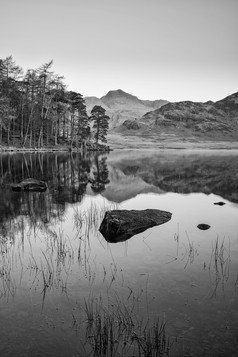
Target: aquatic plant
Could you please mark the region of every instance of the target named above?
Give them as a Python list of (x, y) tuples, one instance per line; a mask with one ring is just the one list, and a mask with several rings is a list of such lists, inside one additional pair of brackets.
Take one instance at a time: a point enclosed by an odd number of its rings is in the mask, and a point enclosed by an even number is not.
[(106, 306), (103, 302), (102, 298), (95, 298), (92, 296), (85, 302), (86, 326), (86, 344), (83, 346), (87, 349), (91, 348), (90, 353), (98, 357), (110, 357), (119, 354), (125, 356), (158, 357), (169, 356), (170, 347), (170, 343), (165, 331), (166, 323), (160, 321), (159, 317), (155, 318), (152, 324), (149, 319), (144, 320), (138, 320), (137, 315), (134, 310), (135, 305), (128, 306), (119, 299), (111, 303)]
[[(209, 271), (210, 275), (213, 280), (212, 284), (214, 287), (212, 294), (212, 297), (215, 297), (217, 292), (218, 286), (221, 284), (222, 291), (224, 292), (225, 284), (228, 280), (229, 278), (231, 258), (230, 253), (230, 241), (229, 239), (228, 244), (225, 244), (225, 238), (223, 238), (221, 242), (218, 235), (215, 241), (216, 242), (212, 242), (212, 251), (210, 259), (209, 267)], [(212, 273), (216, 274), (214, 278), (212, 278)]]

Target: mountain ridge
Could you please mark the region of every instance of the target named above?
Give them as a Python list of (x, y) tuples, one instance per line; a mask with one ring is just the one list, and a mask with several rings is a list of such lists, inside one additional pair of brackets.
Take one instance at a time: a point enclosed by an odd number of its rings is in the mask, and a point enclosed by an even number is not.
[(220, 100), (214, 102), (210, 100), (205, 102), (195, 102), (187, 100), (176, 102), (169, 102), (165, 100), (159, 100), (152, 101), (146, 100), (142, 100), (135, 96), (118, 89), (119, 90), (111, 90), (104, 96), (100, 98), (94, 97), (85, 97), (86, 105), (89, 105), (89, 110), (91, 105), (102, 105), (111, 119), (109, 125), (109, 133), (127, 137), (142, 137), (155, 140), (159, 140), (169, 138), (179, 140), (226, 140), (238, 140), (238, 92), (231, 94)]

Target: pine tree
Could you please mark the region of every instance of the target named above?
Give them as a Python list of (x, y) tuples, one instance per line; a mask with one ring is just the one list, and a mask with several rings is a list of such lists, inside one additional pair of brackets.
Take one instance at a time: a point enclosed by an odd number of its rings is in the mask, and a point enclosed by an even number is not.
[(110, 118), (105, 114), (106, 110), (103, 107), (99, 106), (95, 105), (97, 106), (94, 106), (91, 112), (91, 116), (90, 119), (91, 119), (93, 123), (93, 127), (94, 139), (95, 137), (97, 148), (98, 146), (99, 139), (102, 142), (107, 142), (106, 137), (108, 130), (109, 126), (109, 122)]
[(88, 139), (90, 132), (89, 120), (86, 109), (85, 101), (80, 93), (78, 93), (71, 91), (72, 92), (68, 92), (68, 96), (70, 105), (71, 123), (71, 149), (73, 144), (75, 144), (77, 148), (78, 148), (80, 143), (81, 147), (82, 151), (86, 140)]
[(11, 55), (2, 60), (0, 60), (0, 140), (2, 143), (3, 133), (6, 137), (8, 146), (10, 143), (10, 139), (13, 133), (15, 134), (15, 124), (17, 117), (18, 108), (20, 103), (19, 80), (23, 72), (21, 67), (17, 66)]

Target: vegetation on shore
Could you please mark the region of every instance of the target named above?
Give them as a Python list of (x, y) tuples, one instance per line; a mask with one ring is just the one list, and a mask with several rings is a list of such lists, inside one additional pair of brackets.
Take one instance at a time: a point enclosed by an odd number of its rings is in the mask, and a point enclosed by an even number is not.
[(91, 112), (91, 117), (87, 113), (85, 101), (81, 94), (73, 91), (67, 91), (63, 77), (55, 73), (52, 69), (53, 61), (46, 63), (35, 69), (28, 69), (25, 74), (21, 67), (17, 66), (11, 55), (4, 59), (0, 59), (0, 149), (5, 150), (9, 148), (30, 148), (36, 150), (44, 148), (55, 149), (62, 149), (66, 147), (70, 150), (79, 150), (83, 151), (90, 150), (109, 150), (109, 147), (105, 145), (108, 128), (108, 122), (110, 118), (105, 114), (105, 109), (99, 106), (94, 106)]

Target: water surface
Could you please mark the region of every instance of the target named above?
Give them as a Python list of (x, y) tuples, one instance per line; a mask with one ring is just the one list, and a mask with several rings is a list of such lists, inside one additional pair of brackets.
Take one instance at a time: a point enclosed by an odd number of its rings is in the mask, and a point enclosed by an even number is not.
[[(165, 151), (114, 151), (109, 155), (83, 157), (79, 154), (3, 154), (0, 158), (0, 318), (1, 337), (0, 356), (85, 356), (94, 353), (85, 336), (87, 323), (85, 307), (90, 301), (99, 301), (106, 308), (125, 305), (138, 320), (151, 322), (159, 316), (161, 322), (166, 322), (166, 334), (170, 339), (170, 356), (235, 356), (238, 345), (237, 340), (238, 228), (238, 154), (234, 152), (189, 152)], [(138, 209), (155, 208), (172, 212), (172, 219), (168, 223), (150, 229), (133, 237), (125, 242), (108, 244), (98, 230), (105, 211), (113, 208), (122, 209)], [(48, 189), (45, 193), (20, 193), (11, 191), (11, 184), (32, 177), (47, 181)], [(208, 223), (212, 227), (205, 232), (196, 228), (199, 223)], [(136, 356), (136, 351), (127, 347), (123, 355)], [(220, 201), (225, 202), (223, 206), (213, 204)]]

